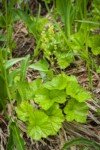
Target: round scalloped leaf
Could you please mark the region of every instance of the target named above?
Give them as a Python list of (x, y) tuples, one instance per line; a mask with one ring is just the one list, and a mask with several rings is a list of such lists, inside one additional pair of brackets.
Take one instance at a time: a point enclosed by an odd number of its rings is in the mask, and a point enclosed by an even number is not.
[(62, 114), (62, 110), (60, 109), (58, 104), (54, 104), (50, 109), (46, 111), (47, 116), (48, 114), (49, 120), (50, 125), (51, 123), (52, 131), (52, 135), (55, 135), (59, 130), (62, 126), (62, 122), (64, 121), (64, 115)]
[(84, 89), (81, 87), (80, 86), (78, 83), (74, 82), (70, 82), (67, 86), (66, 90), (66, 94), (69, 95), (77, 100), (77, 101), (82, 102), (83, 102), (91, 98), (90, 94)]
[(42, 138), (46, 138), (47, 136), (52, 134), (52, 128), (50, 123), (49, 122), (48, 117), (44, 112), (37, 110), (38, 111), (34, 111), (34, 112), (30, 117), (29, 121), (28, 130), (27, 129), (28, 134), (32, 139), (36, 140), (40, 140)]
[(87, 107), (86, 103), (82, 102), (81, 103), (75, 100), (76, 99), (71, 99), (66, 106), (65, 105), (64, 111), (66, 115), (66, 120), (69, 121), (73, 121), (74, 120), (81, 123), (85, 123), (86, 121), (88, 110), (88, 105)]
[(63, 89), (62, 91), (58, 90), (49, 90), (45, 88), (42, 88), (38, 90), (35, 96), (35, 102), (38, 102), (43, 109), (46, 110), (50, 108), (55, 102), (60, 103), (64, 103), (66, 100), (66, 93)]
[(21, 103), (16, 109), (16, 112), (19, 119), (23, 121), (28, 121), (30, 114), (33, 113), (33, 106), (30, 104), (28, 103), (30, 102), (24, 101), (22, 102)]
[(67, 76), (64, 74), (59, 74), (59, 75), (55, 77), (50, 81), (46, 82), (43, 86), (48, 89), (50, 90), (59, 89), (57, 90), (62, 90), (66, 88), (67, 80)]

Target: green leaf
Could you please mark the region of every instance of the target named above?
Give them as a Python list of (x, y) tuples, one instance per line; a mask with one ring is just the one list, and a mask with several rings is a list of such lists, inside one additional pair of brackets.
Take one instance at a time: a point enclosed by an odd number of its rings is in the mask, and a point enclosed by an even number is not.
[(26, 76), (26, 72), (28, 67), (28, 63), (30, 56), (28, 54), (23, 60), (21, 65), (20, 78), (21, 81), (25, 81), (24, 80)]
[(15, 14), (18, 15), (21, 20), (28, 26), (30, 26), (32, 24), (32, 20), (28, 14), (24, 11), (20, 9), (16, 8), (18, 9), (14, 9)]
[(48, 89), (51, 90), (57, 89), (58, 90), (62, 90), (66, 88), (67, 80), (67, 76), (64, 74), (59, 74), (59, 75), (55, 77), (50, 81), (46, 82), (43, 86)]
[(41, 80), (39, 79), (37, 79), (29, 83), (27, 82), (19, 82), (17, 83), (18, 89), (18, 91), (20, 95), (23, 100), (29, 100), (33, 99), (36, 91), (40, 86), (41, 84)]
[(53, 74), (52, 70), (48, 70), (49, 66), (48, 62), (44, 59), (40, 59), (39, 61), (34, 64), (32, 64), (28, 67), (32, 69), (37, 70), (41, 73), (39, 74), (43, 74), (44, 77), (46, 73), (50, 78), (51, 80), (53, 78)]
[(25, 82), (21, 82), (21, 81), (17, 83), (18, 91), (20, 95), (22, 100), (30, 100), (33, 96), (34, 98), (32, 91), (30, 91), (30, 87), (28, 82), (27, 81)]
[(60, 103), (64, 103), (66, 100), (66, 94), (64, 90), (61, 91), (57, 90), (49, 90), (45, 88), (42, 88), (38, 90), (35, 96), (35, 102), (39, 102), (40, 106), (45, 110), (49, 109), (55, 102)]
[(23, 121), (28, 121), (28, 120), (30, 116), (33, 112), (33, 107), (30, 103), (29, 105), (29, 102), (25, 101), (22, 101), (20, 105), (16, 108), (16, 112), (19, 119)]
[(100, 54), (100, 47), (96, 47), (92, 48), (92, 50), (93, 54), (97, 56), (98, 55)]
[(38, 111), (34, 111), (34, 113), (30, 116), (28, 128), (28, 134), (32, 139), (36, 140), (40, 140), (41, 138), (45, 138), (49, 135), (51, 134), (52, 130), (51, 131), (51, 126), (49, 122), (48, 117), (44, 112), (37, 110)]
[(91, 35), (88, 41), (88, 46), (91, 47), (92, 51), (94, 55), (99, 55), (100, 53), (100, 36), (98, 35), (93, 35), (92, 37)]
[[(71, 35), (70, 40), (71, 38), (70, 44), (71, 48), (75, 50), (79, 50), (79, 52), (81, 48), (82, 49), (84, 45), (85, 41), (85, 36), (83, 35), (86, 35), (82, 33), (84, 32), (80, 30), (76, 33)], [(81, 40), (80, 38), (81, 36)]]
[(20, 135), (20, 131), (18, 127), (17, 127), (15, 122), (12, 122), (10, 126), (10, 127), (12, 131), (12, 133), (14, 144), (18, 150), (26, 150), (23, 139), (22, 139)]
[(28, 29), (29, 33), (32, 33), (36, 39), (37, 34), (36, 36), (36, 32), (37, 22), (35, 17), (34, 19), (34, 17), (29, 15), (24, 11), (20, 9), (16, 8), (18, 9), (14, 9), (15, 16), (17, 16), (17, 18), (22, 20), (24, 22)]
[[(64, 21), (65, 25), (66, 24), (67, 14), (68, 12), (70, 18), (70, 12), (71, 4), (71, 0), (66, 0), (60, 1), (62, 0), (56, 0), (56, 6), (57, 10), (61, 17), (62, 21)], [(68, 22), (67, 21), (67, 23), (68, 23)]]
[(28, 67), (30, 68), (33, 69), (40, 71), (48, 71), (49, 65), (47, 61), (43, 59), (40, 59), (39, 61), (34, 64), (32, 64)]
[(66, 35), (69, 37), (70, 35), (71, 28), (70, 30), (71, 26), (72, 18), (72, 13), (71, 13), (73, 9), (72, 7), (72, 3), (71, 0), (66, 0), (60, 1), (62, 0), (56, 0), (56, 8), (58, 12), (59, 15), (60, 13), (61, 19), (63, 22), (64, 22)]
[(52, 135), (55, 135), (59, 130), (62, 126), (62, 122), (64, 121), (64, 115), (62, 114), (62, 110), (60, 109), (58, 104), (54, 104), (53, 106), (49, 108), (50, 109), (46, 111), (46, 115), (47, 114), (49, 118), (48, 117), (49, 121), (50, 125), (51, 123), (52, 131)]
[(34, 94), (34, 96), (36, 92), (41, 86), (42, 80), (40, 79), (37, 79), (33, 80), (33, 81), (29, 83), (30, 89)]
[[(99, 144), (92, 140), (90, 140), (83, 138), (77, 138), (79, 139), (74, 139), (64, 144), (63, 148), (60, 150), (66, 150), (70, 148), (75, 145), (82, 145), (82, 147), (86, 145), (87, 146), (91, 147), (91, 148), (95, 148), (95, 150), (100, 150), (100, 144)], [(90, 148), (88, 149), (89, 150)]]
[(76, 99), (73, 99), (69, 100), (68, 104), (65, 106), (64, 111), (66, 115), (66, 120), (69, 121), (73, 121), (74, 120), (81, 123), (85, 123), (86, 121), (88, 110), (88, 106), (83, 102), (81, 102), (81, 103), (75, 100)]
[(17, 78), (19, 73), (20, 73), (20, 69), (15, 69), (17, 70), (12, 70), (14, 71), (9, 72), (8, 77), (9, 82), (9, 86), (13, 86), (16, 78)]
[(72, 76), (67, 76), (67, 84), (70, 84), (68, 83), (73, 82), (78, 83), (77, 78), (75, 76), (71, 75)]
[(11, 129), (10, 131), (10, 135), (8, 139), (7, 147), (6, 150), (14, 150), (14, 144), (13, 137), (13, 133)]
[(70, 82), (74, 82), (73, 81), (77, 83), (77, 80), (75, 76), (68, 76), (63, 73), (61, 74), (60, 74), (52, 79), (51, 81), (47, 81), (47, 82), (43, 84), (44, 87), (50, 90), (56, 89), (61, 90), (65, 89), (66, 88), (68, 83)]
[(4, 13), (0, 11), (0, 26), (1, 28), (5, 28), (6, 26), (5, 18), (3, 14)]
[(86, 29), (88, 34), (90, 30), (90, 25), (88, 24), (82, 23), (78, 32), (75, 33), (70, 36), (70, 47), (74, 50), (78, 50), (80, 54), (81, 53), (83, 52), (80, 50), (84, 49), (84, 46), (87, 42), (86, 33)]
[(6, 63), (6, 69), (9, 69), (10, 68), (15, 64), (20, 61), (24, 59), (25, 58), (15, 58), (8, 60)]
[(0, 89), (3, 89), (1, 90), (0, 91), (0, 109), (3, 107), (5, 107), (5, 104), (8, 102), (6, 101), (8, 96), (7, 93), (6, 84), (5, 80), (2, 76), (2, 73), (0, 76)]
[(66, 16), (66, 8), (67, 4), (66, 0), (60, 1), (61, 0), (56, 0), (56, 6), (58, 10), (58, 12), (59, 12), (61, 16), (66, 17), (65, 14)]
[(84, 23), (89, 24), (98, 25), (96, 26), (100, 25), (100, 23), (98, 22), (91, 21), (83, 20), (75, 20), (75, 21)]
[(91, 98), (90, 94), (85, 90), (86, 89), (81, 88), (79, 84), (75, 82), (69, 82), (69, 84), (67, 86), (66, 90), (66, 94), (69, 95), (77, 100), (77, 101), (82, 102), (83, 102)]
[(56, 54), (56, 55), (59, 66), (63, 69), (64, 69), (70, 65), (70, 63), (72, 63), (74, 59), (74, 53), (71, 51), (66, 52), (68, 51), (65, 52), (59, 52), (58, 54), (58, 50)]
[(47, 79), (47, 75), (50, 79), (53, 79), (53, 71), (51, 70), (47, 70), (49, 71), (40, 72), (41, 77), (43, 80)]

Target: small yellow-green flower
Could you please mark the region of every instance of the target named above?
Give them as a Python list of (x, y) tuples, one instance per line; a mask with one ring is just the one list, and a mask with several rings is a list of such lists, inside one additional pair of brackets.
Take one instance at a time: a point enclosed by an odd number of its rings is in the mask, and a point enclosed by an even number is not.
[(57, 45), (54, 45), (54, 50), (57, 50)]
[(48, 30), (49, 34), (54, 34), (54, 26), (52, 26), (54, 25), (50, 26)]

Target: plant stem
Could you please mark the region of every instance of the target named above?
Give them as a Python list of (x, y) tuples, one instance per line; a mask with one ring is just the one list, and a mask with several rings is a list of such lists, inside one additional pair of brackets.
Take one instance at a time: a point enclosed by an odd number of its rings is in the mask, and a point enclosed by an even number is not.
[(65, 11), (66, 11), (65, 14), (66, 12), (65, 19), (65, 31), (66, 35), (68, 38), (69, 40), (70, 36), (71, 32), (70, 34), (71, 30), (71, 0), (67, 0), (66, 3), (67, 3), (67, 7)]

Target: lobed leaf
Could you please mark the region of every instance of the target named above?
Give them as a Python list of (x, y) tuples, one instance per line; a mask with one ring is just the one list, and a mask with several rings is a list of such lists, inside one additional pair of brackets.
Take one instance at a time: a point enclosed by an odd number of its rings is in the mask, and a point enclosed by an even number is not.
[(59, 130), (62, 126), (62, 122), (64, 121), (64, 115), (62, 114), (62, 110), (60, 109), (58, 104), (55, 103), (55, 104), (46, 111), (46, 115), (47, 114), (49, 118), (48, 117), (49, 121), (49, 122), (52, 128), (52, 135), (55, 135)]
[(75, 100), (76, 99), (71, 99), (66, 106), (65, 105), (64, 111), (66, 115), (66, 120), (69, 121), (73, 121), (74, 120), (81, 123), (85, 123), (86, 121), (88, 110), (88, 105), (87, 107), (86, 103), (82, 102), (81, 103)]
[(23, 101), (24, 100), (29, 100), (33, 99), (36, 91), (40, 86), (41, 84), (41, 79), (37, 79), (35, 80), (34, 80), (31, 82), (30, 83), (26, 82), (21, 82), (21, 81), (17, 83), (18, 91)]
[(35, 111), (34, 112), (31, 116), (30, 116), (28, 128), (28, 134), (32, 139), (36, 140), (40, 140), (41, 138), (45, 138), (52, 133), (52, 129), (50, 124), (48, 120), (48, 116), (43, 112), (39, 110)]
[(88, 42), (88, 46), (91, 47), (92, 51), (94, 55), (99, 55), (100, 53), (100, 36), (98, 35), (93, 36), (95, 35), (91, 36), (90, 35)]
[(60, 103), (64, 103), (66, 100), (66, 94), (64, 90), (60, 91), (61, 90), (49, 90), (45, 88), (42, 88), (38, 90), (35, 96), (35, 101), (38, 102), (39, 102), (40, 106), (45, 110), (49, 109), (55, 102)]
[(65, 89), (65, 88), (67, 84), (67, 76), (64, 74), (59, 74), (58, 76), (54, 77), (51, 81), (47, 81), (43, 86), (48, 89), (51, 90), (56, 90), (54, 89), (61, 90)]
[(16, 108), (16, 112), (19, 119), (23, 121), (28, 121), (28, 120), (30, 116), (33, 112), (33, 107), (30, 103), (29, 105), (29, 102), (25, 101), (22, 101), (20, 105)]
[(85, 90), (86, 89), (81, 88), (79, 84), (75, 82), (69, 82), (69, 84), (67, 86), (66, 90), (66, 94), (69, 95), (77, 100), (77, 101), (82, 102), (83, 102), (91, 98), (90, 94)]
[(74, 59), (74, 53), (71, 51), (66, 52), (68, 51), (65, 52), (58, 52), (58, 50), (56, 54), (57, 60), (57, 61), (59, 65), (61, 68), (62, 69), (64, 69), (70, 65), (70, 63), (72, 63)]

